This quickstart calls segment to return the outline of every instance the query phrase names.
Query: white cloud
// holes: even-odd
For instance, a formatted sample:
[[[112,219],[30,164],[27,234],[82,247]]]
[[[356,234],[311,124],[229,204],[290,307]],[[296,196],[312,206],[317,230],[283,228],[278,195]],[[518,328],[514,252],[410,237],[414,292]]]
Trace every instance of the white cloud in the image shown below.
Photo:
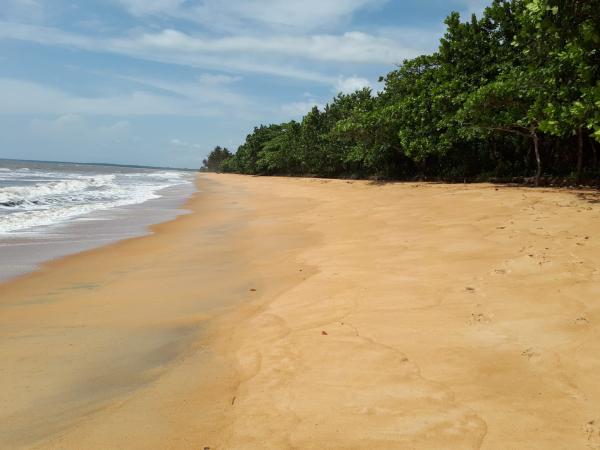
[[[201,145],[185,141],[177,138],[174,138],[169,141],[169,145],[173,148],[177,149],[178,150],[199,150],[203,148]]]
[[[136,58],[206,69],[258,73],[334,85],[337,78],[304,68],[309,65],[300,61],[309,60],[323,63],[368,64],[384,64],[391,65],[420,54],[419,50],[387,37],[358,32],[348,32],[337,35],[319,35],[303,36],[275,35],[268,37],[236,36],[211,38],[191,35],[170,29],[154,33],[144,33],[126,37],[107,39],[89,37],[52,28],[0,22],[0,38],[24,40],[45,45],[55,45],[95,51],[121,54]]]
[[[204,73],[199,76],[198,80],[201,84],[214,86],[215,85],[226,85],[234,83],[242,80],[242,77],[238,76],[233,76],[220,74],[214,75],[216,74],[210,74]]]
[[[225,75],[201,74],[195,82],[180,82],[166,81],[147,77],[115,75],[117,77],[138,84],[167,92],[200,104],[210,105],[215,108],[226,107],[241,109],[250,106],[251,102],[247,98],[232,91],[227,86],[235,82],[240,78]]]
[[[140,59],[204,69],[257,73],[306,80],[321,83],[331,83],[331,78],[317,72],[300,68],[281,61],[264,59],[258,62],[255,54],[251,51],[246,53],[237,52],[229,54],[210,53],[210,41],[207,42],[208,52],[200,52],[185,45],[178,48],[177,43],[168,39],[170,33],[166,31],[167,38],[155,38],[166,32],[154,35],[140,35],[131,37],[110,39],[94,38],[60,30],[56,28],[13,23],[0,21],[0,39],[9,39],[33,42],[42,45],[59,46],[99,52],[118,54]],[[175,35],[187,36],[175,31]]]
[[[138,16],[146,15],[165,14],[173,13],[179,10],[184,4],[185,0],[117,0],[117,2],[127,9],[132,14]]]
[[[322,110],[324,109],[325,105],[319,103],[314,99],[310,99],[305,101],[294,102],[282,105],[281,110],[283,114],[287,117],[291,117],[296,119],[300,118],[305,115],[312,110],[315,106]]]
[[[66,116],[73,115],[145,116],[150,115],[195,116],[215,116],[227,114],[231,115],[239,112],[234,108],[227,108],[221,103],[216,103],[213,98],[190,97],[186,98],[180,98],[158,95],[142,91],[136,91],[124,94],[102,97],[86,97],[74,95],[57,89],[30,82],[10,79],[0,79],[0,96],[3,100],[0,104],[0,114],[45,114]]]
[[[80,142],[108,143],[120,142],[128,138],[130,132],[131,126],[129,122],[123,120],[105,125],[92,124],[82,116],[74,114],[66,114],[53,119],[33,119],[29,125],[29,130],[31,134],[40,138],[52,140],[64,140]]]
[[[471,15],[474,14],[480,19],[486,7],[491,4],[491,0],[464,0],[465,6],[461,12],[461,16],[462,20],[470,20]]]
[[[416,49],[401,45],[397,41],[360,32],[348,32],[338,35],[316,35],[304,36],[276,35],[266,38],[247,36],[239,36],[215,38],[205,38],[186,34],[176,30],[167,29],[157,33],[147,33],[135,38],[117,41],[116,45],[130,51],[153,52],[175,52],[185,55],[197,55],[201,58],[203,54],[229,54],[234,55],[253,54],[290,57],[323,61],[360,64],[390,64],[399,63],[405,58],[417,56],[420,52]]]
[[[285,29],[287,33],[297,30],[310,30],[326,25],[330,26],[347,19],[357,12],[365,8],[377,6],[386,2],[386,0],[304,0],[299,2],[295,1],[269,0],[205,0],[198,2],[187,2],[183,0],[116,0],[131,13],[137,16],[152,15],[161,15],[194,21],[213,29],[225,30],[236,32],[249,26],[258,25],[262,28]]]
[[[27,24],[4,21],[0,21],[0,39],[10,39],[31,42],[44,45],[61,46],[81,49],[86,50],[101,50],[100,42],[92,38],[77,34],[63,31],[56,28],[50,27]]]
[[[0,9],[0,16],[12,20],[25,20],[33,22],[40,22],[46,18],[47,11],[43,3],[38,0],[2,0],[2,6]]]
[[[346,78],[341,75],[338,79],[334,88],[334,92],[337,93],[349,94],[366,87],[372,88],[370,81],[364,78],[354,76]]]
[[[304,100],[288,103],[281,106],[282,113],[286,116],[286,120],[290,117],[297,119],[307,114],[315,106],[322,110],[325,108],[325,104],[321,103],[309,92],[305,92],[303,95]],[[342,76],[337,78],[333,91],[335,94],[340,93],[349,94],[365,87],[372,87],[371,83],[367,79],[354,76],[346,78]]]

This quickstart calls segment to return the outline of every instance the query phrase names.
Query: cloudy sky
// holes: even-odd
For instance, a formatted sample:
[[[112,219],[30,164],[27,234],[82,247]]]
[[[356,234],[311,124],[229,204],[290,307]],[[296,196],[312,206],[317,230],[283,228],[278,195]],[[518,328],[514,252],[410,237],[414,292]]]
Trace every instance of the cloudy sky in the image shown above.
[[[324,105],[334,94],[368,86],[377,89],[377,79],[405,59],[434,50],[443,32],[442,20],[452,9],[465,14],[480,13],[488,1],[476,0],[35,0],[0,0],[0,158],[12,158],[197,167],[215,144],[235,149],[256,124],[278,122],[300,117],[314,105]]]

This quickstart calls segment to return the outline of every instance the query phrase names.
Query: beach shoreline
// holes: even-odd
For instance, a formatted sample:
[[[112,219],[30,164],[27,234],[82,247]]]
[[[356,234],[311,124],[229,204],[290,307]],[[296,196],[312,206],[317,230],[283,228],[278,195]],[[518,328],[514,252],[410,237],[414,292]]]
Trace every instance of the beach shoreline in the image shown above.
[[[167,221],[185,212],[181,205],[195,192],[195,174],[181,171],[163,171],[155,169],[90,164],[60,163],[46,163],[31,161],[0,161],[0,283],[36,270],[44,262],[79,253],[130,238],[148,234],[150,225]]]
[[[590,448],[600,445],[600,390],[597,385],[600,320],[600,256],[598,238],[600,211],[594,192],[469,185],[410,183],[375,184],[365,181],[255,177],[203,174],[198,179],[199,189],[184,206],[190,213],[151,227],[153,233],[43,264],[41,270],[0,285],[0,351],[6,368],[0,374],[0,384],[8,394],[2,401],[0,446],[13,448],[135,448],[413,448],[417,449]]]

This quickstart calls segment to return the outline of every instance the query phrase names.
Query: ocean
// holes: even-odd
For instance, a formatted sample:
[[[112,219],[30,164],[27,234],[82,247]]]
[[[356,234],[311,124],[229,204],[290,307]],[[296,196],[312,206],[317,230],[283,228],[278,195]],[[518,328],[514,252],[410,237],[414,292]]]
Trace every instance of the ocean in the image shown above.
[[[0,160],[0,280],[4,280],[36,269],[42,262],[72,253],[90,249],[126,238],[146,234],[151,224],[168,220],[184,212],[181,208],[186,199],[195,191],[194,172],[122,166]]]

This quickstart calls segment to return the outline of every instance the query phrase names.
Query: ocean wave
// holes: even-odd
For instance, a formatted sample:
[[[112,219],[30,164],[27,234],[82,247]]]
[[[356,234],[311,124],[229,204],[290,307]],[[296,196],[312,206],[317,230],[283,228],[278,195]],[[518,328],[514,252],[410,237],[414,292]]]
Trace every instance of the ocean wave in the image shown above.
[[[132,173],[122,174],[123,177],[130,178],[148,178],[165,180],[174,182],[181,181],[185,181],[186,178],[189,177],[189,174],[183,172],[165,171],[163,172],[137,173]]]
[[[57,173],[40,173],[39,177],[45,177],[44,182],[34,178],[27,178],[35,181],[26,184],[24,180],[16,175],[11,181],[18,184],[0,187],[0,234],[28,231],[35,228],[59,224],[71,219],[96,211],[137,204],[161,197],[160,191],[169,187],[191,182],[191,177],[175,172],[139,172],[90,175],[60,173],[61,179],[57,179]]]
[[[55,200],[60,199],[66,194],[81,192],[91,189],[106,186],[114,181],[115,175],[102,175],[80,179],[45,182],[27,186],[15,186],[0,188],[0,204],[4,205],[9,204],[13,204],[21,205],[30,203],[40,205]]]
[[[45,226],[54,225],[76,217],[88,214],[95,211],[111,209],[117,207],[141,203],[161,197],[154,192],[150,191],[132,192],[129,198],[105,202],[88,203],[73,205],[66,205],[56,208],[50,208],[38,210],[34,209],[25,210],[12,213],[0,219],[0,233],[8,233],[27,230],[38,227]]]

